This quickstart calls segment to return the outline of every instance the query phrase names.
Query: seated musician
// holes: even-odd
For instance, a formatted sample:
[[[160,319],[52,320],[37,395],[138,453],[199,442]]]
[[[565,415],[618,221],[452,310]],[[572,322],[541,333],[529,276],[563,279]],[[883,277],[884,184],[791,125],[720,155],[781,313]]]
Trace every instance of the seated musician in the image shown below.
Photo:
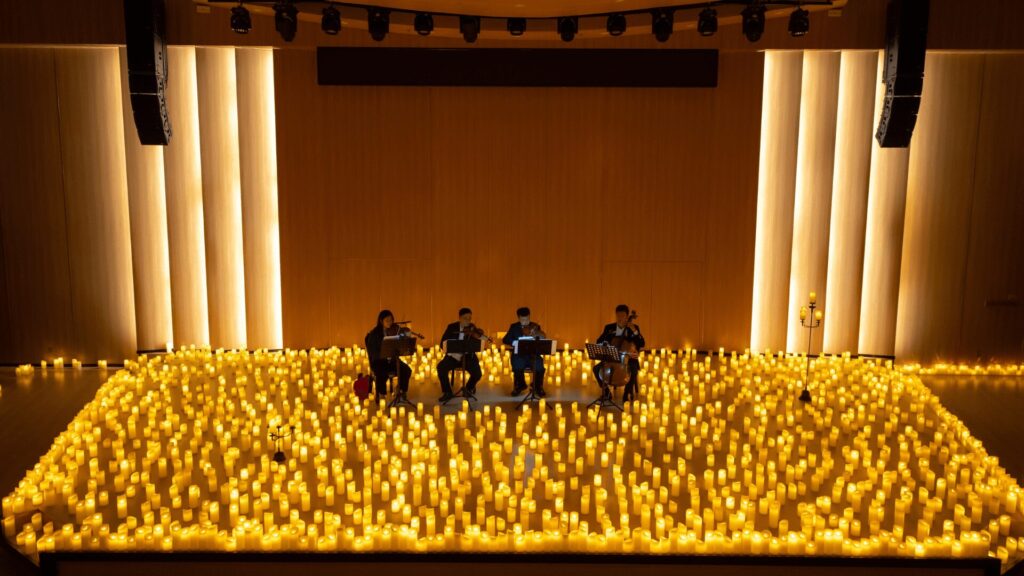
[[[469,379],[464,384],[466,393],[475,394],[475,388],[482,375],[479,361],[475,353],[449,353],[436,365],[436,373],[443,393],[438,402],[446,402],[455,396],[451,385],[451,377],[453,370],[464,367]],[[472,324],[472,311],[468,308],[464,307],[459,310],[459,320],[448,325],[440,339],[442,346],[446,340],[463,340],[469,338],[487,338]]]
[[[396,365],[395,358],[382,358],[380,354],[383,341],[386,335],[398,335],[398,327],[391,311],[386,309],[379,312],[376,326],[365,336],[365,345],[369,357],[371,370],[374,376],[376,391],[376,401],[387,396],[387,381],[389,376],[395,375],[397,364],[398,374],[398,392],[402,397],[406,397],[412,369],[403,361],[399,358]]]
[[[545,369],[542,356],[536,355],[526,355],[512,353],[511,360],[514,386],[511,395],[516,396],[522,395],[527,388],[525,377],[525,371],[528,367],[533,370],[534,393],[541,398],[546,396],[543,386]],[[545,338],[538,324],[532,322],[530,318],[530,311],[528,307],[522,307],[517,309],[518,322],[511,324],[503,339],[503,343],[511,347],[518,340],[525,337],[530,338]]]
[[[618,305],[615,310],[616,322],[607,324],[596,341],[599,345],[611,343],[616,339],[632,343],[635,347],[637,355],[646,344],[638,326],[630,318],[630,308],[625,305]],[[638,388],[638,379],[639,363],[638,358],[631,357],[628,361],[628,367],[630,378],[624,389],[622,401],[626,402],[634,399]],[[605,386],[601,379],[601,369],[605,366],[605,362],[599,362],[592,370],[600,385]]]

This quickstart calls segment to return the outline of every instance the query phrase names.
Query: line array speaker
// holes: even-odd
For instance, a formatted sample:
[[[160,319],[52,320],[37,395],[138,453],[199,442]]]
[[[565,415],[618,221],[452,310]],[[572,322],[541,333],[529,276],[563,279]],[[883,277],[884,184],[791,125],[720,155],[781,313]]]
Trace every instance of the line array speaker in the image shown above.
[[[881,147],[905,147],[909,146],[916,122],[923,85],[929,11],[929,0],[889,0],[887,12],[887,37],[883,76],[883,81],[886,85],[885,97],[875,138]]]
[[[124,0],[124,6],[129,86],[130,98],[136,129],[141,143],[145,145],[167,145],[172,133],[170,120],[168,116],[165,95],[167,72],[166,44],[164,30],[165,5],[164,0]]]

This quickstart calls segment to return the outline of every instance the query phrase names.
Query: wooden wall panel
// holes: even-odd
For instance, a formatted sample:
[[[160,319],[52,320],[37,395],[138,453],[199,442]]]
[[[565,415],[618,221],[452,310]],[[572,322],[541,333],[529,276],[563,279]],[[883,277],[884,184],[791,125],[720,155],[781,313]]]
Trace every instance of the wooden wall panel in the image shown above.
[[[171,306],[171,293],[163,146],[142,146],[135,127],[129,93],[126,51],[122,47],[119,52],[126,166],[134,292],[135,300],[137,346],[140,350],[161,349],[174,340]]]
[[[873,138],[870,168],[867,214],[865,229],[864,257],[858,342],[858,353],[889,356],[894,354],[905,214],[909,148],[881,148]],[[884,53],[880,53],[878,57],[875,103],[873,118],[879,119],[884,101],[885,85],[881,81]]]
[[[197,77],[202,174],[205,241],[207,261],[207,289],[209,309],[211,344],[215,347],[242,348],[246,346],[245,288],[238,125],[238,105],[234,48],[196,48]]]
[[[805,51],[804,56],[800,105],[800,130],[797,157],[797,169],[793,210],[792,251],[788,313],[786,317],[787,335],[787,350],[794,352],[806,350],[808,332],[800,325],[798,317],[801,306],[807,305],[809,292],[816,292],[819,305],[825,306],[833,171],[835,157],[836,125],[841,54],[837,52],[817,51]],[[821,350],[822,330],[812,332],[812,352]]]
[[[70,357],[77,352],[73,323],[67,237],[65,225],[66,214],[61,167],[60,131],[53,48],[0,48],[0,78],[4,78],[4,87],[0,92],[0,167],[3,191],[0,195],[0,230],[4,259],[3,278],[7,298],[2,303],[10,322],[0,328],[9,335],[11,345],[0,350],[0,362],[12,363],[58,356]]]
[[[55,54],[64,190],[67,214],[67,231],[73,317],[81,358],[85,361],[107,358],[116,361],[135,355],[136,344],[131,245],[120,78],[120,62],[117,48],[61,48]]]
[[[207,346],[210,342],[205,249],[202,168],[200,147],[196,56],[194,47],[168,47],[169,69],[175,71],[169,75],[167,87],[168,112],[172,123],[174,134],[164,152],[166,193],[174,343],[178,346],[193,344]]]
[[[842,56],[839,86],[829,240],[827,287],[825,294],[825,322],[823,328],[823,351],[833,353],[856,352],[858,340],[866,217],[873,133],[875,128],[874,95],[878,64],[878,51],[843,51]]]
[[[253,48],[236,49],[236,56],[239,128],[238,133],[240,165],[245,271],[245,292],[247,339],[249,347],[278,348],[282,347],[280,247],[277,184],[277,167],[273,55],[271,49]]]
[[[910,153],[905,224],[896,336],[896,356],[902,359],[932,359],[938,357],[951,357],[958,353],[961,332],[965,278],[967,267],[975,158],[978,140],[979,113],[985,58],[982,54],[943,54],[930,53],[926,61],[924,95]]]
[[[751,348],[758,351],[784,349],[787,338],[789,289],[793,236],[793,217],[798,145],[803,54],[799,52],[768,52],[765,56],[758,178],[757,213],[751,328]]]
[[[985,58],[985,68],[981,93],[978,132],[978,147],[975,155],[973,197],[970,213],[971,222],[962,310],[963,323],[958,357],[984,359],[1018,359],[1024,356],[1024,260],[1021,253],[1024,242],[1024,166],[1021,160],[1020,134],[1024,133],[1024,109],[1020,104],[1024,99],[1024,54],[987,54]]]
[[[743,346],[747,340],[745,312],[738,327],[719,319],[712,341],[705,337],[706,318],[720,312],[706,310],[705,293],[712,290],[733,305],[749,310],[749,272],[728,276],[725,262],[752,262],[752,226],[728,239],[722,252],[707,244],[716,223],[727,229],[739,205],[753,224],[756,143],[741,147],[736,156],[718,165],[707,138],[724,151],[731,136],[756,126],[759,95],[746,89],[745,74],[759,75],[760,55],[736,55],[727,88],[714,90],[530,89],[336,87],[311,89],[316,75],[312,51],[286,50],[275,53],[277,99],[284,333],[286,346],[360,342],[382,306],[412,321],[432,345],[460,306],[472,306],[477,323],[492,332],[503,331],[515,318],[515,307],[527,305],[552,337],[579,347],[613,317],[614,305],[625,302],[639,311],[652,345]],[[736,180],[719,166],[746,164]],[[722,187],[716,202],[704,202],[706,190]],[[706,261],[716,257],[715,276],[708,275]],[[729,127],[723,136],[713,134],[717,125]],[[716,239],[729,233],[715,229]]]

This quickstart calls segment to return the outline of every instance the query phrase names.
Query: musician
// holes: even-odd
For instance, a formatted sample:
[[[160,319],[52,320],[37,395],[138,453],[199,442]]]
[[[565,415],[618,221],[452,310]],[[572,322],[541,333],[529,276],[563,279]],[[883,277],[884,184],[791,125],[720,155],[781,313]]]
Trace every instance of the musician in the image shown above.
[[[436,365],[436,371],[442,392],[439,402],[446,402],[454,397],[451,385],[451,373],[457,368],[465,368],[468,378],[465,384],[465,391],[471,394],[475,394],[475,388],[482,375],[479,361],[475,353],[449,353]],[[459,309],[459,320],[448,325],[440,339],[441,344],[448,340],[462,340],[475,337],[483,339],[488,339],[472,324],[472,310],[466,307]]]
[[[638,354],[645,345],[645,340],[638,325],[630,320],[630,308],[624,304],[620,304],[615,308],[616,322],[607,324],[595,342],[599,344],[606,344],[611,342],[613,338],[618,337],[632,343],[636,348]],[[631,358],[627,361],[630,375],[630,380],[623,392],[622,402],[626,402],[634,399],[638,386],[638,379],[639,363],[638,358]],[[601,369],[606,365],[603,361],[593,367],[593,372],[598,382],[603,385],[600,375]]]
[[[379,312],[376,326],[365,336],[365,345],[369,357],[371,370],[374,376],[376,391],[375,400],[379,400],[387,396],[387,383],[388,377],[395,374],[396,363],[394,358],[382,358],[380,354],[384,337],[392,332],[398,334],[397,326],[391,310],[384,309]],[[398,392],[402,397],[406,397],[412,369],[402,360],[398,359]]]
[[[541,398],[546,396],[543,386],[545,369],[542,356],[536,355],[526,355],[512,353],[511,360],[514,386],[511,393],[513,397],[523,394],[527,387],[525,379],[525,371],[528,367],[533,370],[534,393]],[[524,337],[545,338],[538,324],[532,322],[530,317],[531,313],[529,307],[519,307],[516,312],[518,321],[510,325],[502,341],[506,345],[512,347],[516,341]]]

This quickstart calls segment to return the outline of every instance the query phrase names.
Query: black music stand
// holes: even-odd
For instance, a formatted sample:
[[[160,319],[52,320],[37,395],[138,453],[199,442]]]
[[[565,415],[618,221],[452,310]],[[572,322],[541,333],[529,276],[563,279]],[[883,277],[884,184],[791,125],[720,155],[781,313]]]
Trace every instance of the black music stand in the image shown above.
[[[415,338],[399,335],[397,336],[385,336],[382,342],[380,356],[394,361],[395,367],[394,377],[398,380],[397,389],[388,405],[389,408],[401,405],[415,406],[407,397],[401,389],[401,381],[400,358],[404,356],[412,356],[415,352],[415,346],[416,342]]]
[[[621,363],[625,361],[625,355],[619,351],[616,347],[609,344],[597,344],[587,343],[586,350],[589,358],[601,362],[612,362]],[[600,397],[587,405],[588,409],[596,405],[600,408],[614,407],[624,412],[624,407],[614,401],[610,386],[603,382],[598,377],[598,382],[602,389],[602,393]]]
[[[457,353],[462,354],[461,358],[460,375],[460,386],[458,391],[453,394],[453,398],[458,397],[464,398],[468,401],[478,401],[473,392],[465,387],[466,367],[466,362],[467,354],[480,352],[482,348],[482,343],[480,339],[468,337],[464,340],[454,339],[444,341],[446,354],[452,354]]]
[[[533,339],[528,337],[517,339],[513,344],[513,354],[524,356],[544,356],[553,354],[556,348],[556,344],[554,340],[544,339]],[[519,408],[531,401],[537,401],[541,398],[536,393],[536,373],[534,372],[531,378],[529,393],[522,399],[516,408]]]

